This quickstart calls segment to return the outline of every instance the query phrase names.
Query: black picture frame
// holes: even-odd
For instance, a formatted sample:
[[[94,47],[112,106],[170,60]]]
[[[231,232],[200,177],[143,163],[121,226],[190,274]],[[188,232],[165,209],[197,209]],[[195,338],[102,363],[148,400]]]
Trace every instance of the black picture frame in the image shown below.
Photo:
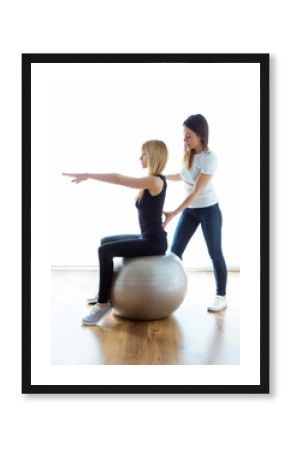
[[[264,53],[184,54],[71,54],[38,54],[22,54],[22,394],[45,394],[82,394],[209,394],[269,394],[269,67],[270,55]],[[256,385],[119,385],[33,385],[31,381],[31,234],[31,64],[36,63],[44,64],[49,63],[109,63],[111,62],[124,64],[129,63],[202,63],[206,64],[225,63],[254,63],[260,65],[260,383]]]

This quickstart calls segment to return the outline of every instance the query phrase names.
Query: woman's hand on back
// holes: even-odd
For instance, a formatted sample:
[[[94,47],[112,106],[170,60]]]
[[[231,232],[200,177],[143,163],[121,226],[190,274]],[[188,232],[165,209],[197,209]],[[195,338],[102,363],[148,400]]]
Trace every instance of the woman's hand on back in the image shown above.
[[[172,211],[171,212],[167,212],[163,211],[163,213],[165,217],[165,219],[162,225],[164,229],[167,226],[170,221],[174,218],[176,214]]]

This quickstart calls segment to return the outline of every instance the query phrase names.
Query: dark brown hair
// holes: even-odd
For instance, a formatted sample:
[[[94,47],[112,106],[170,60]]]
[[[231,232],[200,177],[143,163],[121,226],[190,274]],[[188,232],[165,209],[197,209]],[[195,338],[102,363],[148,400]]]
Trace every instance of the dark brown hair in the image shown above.
[[[204,116],[200,114],[195,114],[197,115],[192,115],[187,118],[182,124],[193,131],[199,136],[203,150],[205,150],[208,148],[208,144],[209,130],[208,123]],[[184,156],[184,163],[186,168],[189,169],[192,165],[193,160],[195,152],[195,149],[190,149],[190,151],[185,151]]]

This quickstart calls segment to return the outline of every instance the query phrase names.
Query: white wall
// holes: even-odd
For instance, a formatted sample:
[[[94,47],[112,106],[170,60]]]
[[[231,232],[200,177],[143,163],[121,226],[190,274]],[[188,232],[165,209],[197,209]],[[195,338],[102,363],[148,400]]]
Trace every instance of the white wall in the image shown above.
[[[138,446],[140,450],[156,447],[165,447],[169,450],[180,447],[217,448],[243,450],[248,447],[270,450],[276,447],[278,440],[288,443],[289,380],[289,331],[290,304],[288,300],[289,256],[289,215],[284,212],[288,203],[289,151],[287,143],[289,115],[287,98],[290,94],[289,35],[288,2],[265,2],[262,10],[260,2],[247,1],[239,2],[205,0],[201,3],[182,0],[178,2],[132,1],[69,2],[52,0],[48,3],[31,0],[15,1],[1,4],[2,24],[0,28],[2,61],[1,80],[1,114],[3,126],[1,130],[1,159],[2,175],[0,179],[2,196],[1,251],[2,322],[0,330],[3,367],[1,374],[1,406],[3,412],[1,442],[4,448],[24,448],[49,450],[53,448],[68,447],[73,450],[89,446],[97,434],[98,446],[126,447],[130,450]],[[271,298],[271,395],[125,395],[21,395],[21,250],[21,104],[21,52],[199,52],[271,52],[271,201]],[[96,432],[90,422],[97,417]],[[105,419],[100,425],[100,412]],[[251,316],[250,307],[246,315]]]
[[[224,252],[229,268],[240,267],[240,226],[241,218],[240,193],[242,176],[240,167],[245,137],[244,118],[250,106],[255,109],[259,76],[256,65],[244,64],[128,64],[34,64],[32,70],[32,152],[48,162],[44,168],[51,188],[51,213],[52,241],[51,264],[55,266],[71,265],[88,266],[97,264],[97,247],[102,236],[113,234],[138,232],[137,214],[134,205],[136,190],[90,181],[77,185],[71,184],[68,178],[61,177],[61,172],[118,172],[134,176],[144,174],[140,168],[139,158],[141,145],[145,140],[155,138],[164,140],[168,146],[170,157],[165,173],[179,172],[183,153],[183,121],[190,114],[201,113],[207,118],[210,126],[210,148],[217,153],[219,160],[219,169],[215,177],[215,184],[224,218],[223,239]],[[199,229],[185,252],[184,261],[188,267],[211,267],[202,233]],[[175,208],[184,197],[182,184],[170,182],[164,210]],[[167,229],[170,244],[177,221],[176,217]],[[254,145],[251,151],[258,152],[256,136],[249,135],[245,138]],[[254,101],[250,95],[255,92]]]

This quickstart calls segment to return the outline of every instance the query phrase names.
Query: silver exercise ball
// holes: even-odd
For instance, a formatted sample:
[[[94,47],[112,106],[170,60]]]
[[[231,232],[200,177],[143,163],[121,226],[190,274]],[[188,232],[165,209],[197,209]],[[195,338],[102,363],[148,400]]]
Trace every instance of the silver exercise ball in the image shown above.
[[[178,257],[173,253],[169,253],[165,255],[130,258],[123,258],[122,263],[115,268],[111,294],[113,313],[124,318],[140,320],[154,320],[164,318],[173,313],[180,305],[185,297],[187,286],[187,277],[182,263]]]

